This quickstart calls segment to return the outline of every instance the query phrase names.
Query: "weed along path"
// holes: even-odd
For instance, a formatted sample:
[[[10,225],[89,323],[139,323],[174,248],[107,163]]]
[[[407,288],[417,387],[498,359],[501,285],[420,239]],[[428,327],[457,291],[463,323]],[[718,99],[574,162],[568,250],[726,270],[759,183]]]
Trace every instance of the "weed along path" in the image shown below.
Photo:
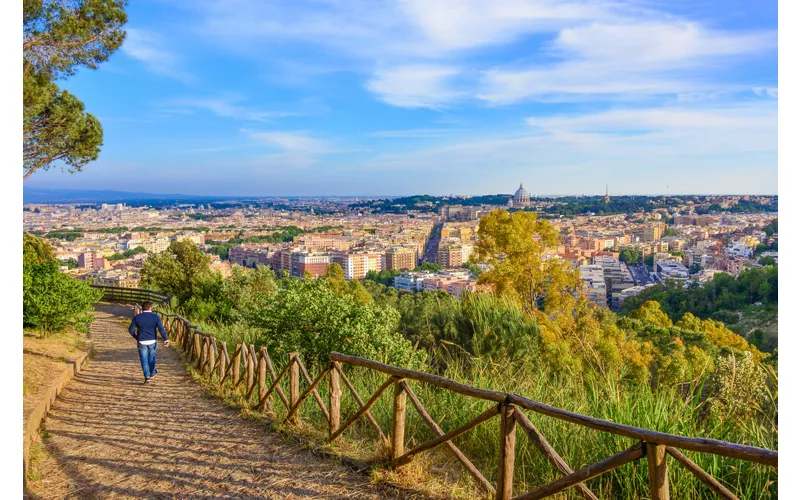
[[[335,461],[314,454],[272,432],[263,424],[241,417],[236,410],[213,398],[188,375],[176,352],[169,348],[158,347],[158,375],[148,384],[144,385],[135,344],[127,332],[131,311],[126,307],[102,305],[97,308],[91,335],[97,354],[87,367],[63,391],[43,424],[47,452],[39,464],[39,478],[30,482],[26,497],[31,498],[337,498],[400,498],[403,493],[372,484],[368,477],[357,473]]]

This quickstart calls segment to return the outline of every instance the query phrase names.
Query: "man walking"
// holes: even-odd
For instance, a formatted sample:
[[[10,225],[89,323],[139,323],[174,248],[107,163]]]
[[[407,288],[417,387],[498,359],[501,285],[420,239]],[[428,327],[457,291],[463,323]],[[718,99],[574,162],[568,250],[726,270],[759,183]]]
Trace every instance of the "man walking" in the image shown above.
[[[151,378],[157,374],[156,365],[156,359],[157,329],[164,340],[164,346],[168,348],[169,342],[166,332],[158,314],[154,313],[150,302],[144,302],[142,306],[143,311],[134,317],[129,327],[129,333],[138,341],[138,350],[142,368],[145,379],[145,384],[149,382]]]

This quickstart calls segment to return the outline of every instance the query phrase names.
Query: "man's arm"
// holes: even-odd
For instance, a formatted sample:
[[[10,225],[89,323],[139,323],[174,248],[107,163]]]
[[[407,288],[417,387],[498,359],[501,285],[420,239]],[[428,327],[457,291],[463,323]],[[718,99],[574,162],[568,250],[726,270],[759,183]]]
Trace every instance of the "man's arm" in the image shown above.
[[[169,340],[162,322],[159,315],[156,316],[157,320],[157,327],[162,336],[163,340],[166,342],[170,341]]]
[[[135,319],[134,317],[131,322],[128,330],[131,336],[135,338],[136,338],[135,327],[136,329]]]

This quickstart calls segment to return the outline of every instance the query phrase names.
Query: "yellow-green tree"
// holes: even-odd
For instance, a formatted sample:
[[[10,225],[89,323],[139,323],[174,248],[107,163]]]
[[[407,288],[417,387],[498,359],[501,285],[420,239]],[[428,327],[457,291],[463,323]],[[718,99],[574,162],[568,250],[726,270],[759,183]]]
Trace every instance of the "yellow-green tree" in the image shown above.
[[[503,210],[496,210],[481,219],[477,235],[476,258],[487,263],[491,269],[481,274],[478,283],[491,285],[496,294],[514,299],[527,311],[558,308],[566,298],[576,291],[580,281],[578,270],[562,259],[546,258],[547,250],[556,247],[558,243],[558,232],[547,220],[539,219],[536,214],[521,211],[513,214]]]

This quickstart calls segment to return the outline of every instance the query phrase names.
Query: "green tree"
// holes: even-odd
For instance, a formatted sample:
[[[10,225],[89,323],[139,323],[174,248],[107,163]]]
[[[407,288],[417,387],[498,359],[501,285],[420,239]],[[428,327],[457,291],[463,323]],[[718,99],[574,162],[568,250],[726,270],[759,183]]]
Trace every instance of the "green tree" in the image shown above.
[[[370,271],[366,274],[365,280],[370,280],[381,284],[385,286],[391,286],[395,277],[401,273],[401,271],[395,269],[391,270],[385,269],[380,272]]]
[[[554,247],[558,244],[558,232],[547,220],[538,218],[534,213],[519,211],[512,214],[504,210],[495,210],[480,220],[476,248],[476,259],[486,262],[491,268],[480,275],[479,283],[492,286],[496,294],[509,297],[518,302],[526,312],[541,308],[540,299],[550,301],[550,307],[554,306],[576,290],[580,281],[578,271],[567,262],[560,259],[544,259],[545,250]]]
[[[83,103],[76,96],[58,88],[54,81],[74,74],[79,67],[95,68],[107,59],[123,42],[125,35],[122,27],[127,20],[125,0],[23,0],[23,166],[25,179],[38,170],[45,170],[62,163],[71,173],[81,171],[85,164],[97,158],[102,144],[103,130],[97,118],[85,112]]]
[[[469,270],[473,278],[479,278],[482,272],[481,268],[475,263],[468,262],[468,263],[463,264],[462,267]]]
[[[639,255],[638,251],[632,248],[622,248],[619,255],[619,260],[627,264],[633,264],[639,261]]]
[[[141,273],[141,283],[143,288],[152,288],[172,295],[178,299],[180,303],[186,303],[195,293],[199,278],[210,273],[210,256],[202,252],[194,242],[187,240],[173,241],[165,252],[159,254],[151,255],[144,263]]]
[[[60,264],[53,256],[52,248],[46,241],[29,234],[24,234],[23,245],[23,326],[38,329],[42,336],[61,330],[68,326],[83,328],[91,322],[93,318],[89,312],[95,302],[101,298],[103,292],[89,287],[86,283],[67,276],[59,271]]]
[[[415,271],[423,271],[436,272],[443,269],[443,266],[436,263],[426,261],[420,265],[415,268]]]
[[[769,256],[764,256],[759,259],[758,263],[763,266],[768,266],[775,265],[776,261],[773,257]]]

